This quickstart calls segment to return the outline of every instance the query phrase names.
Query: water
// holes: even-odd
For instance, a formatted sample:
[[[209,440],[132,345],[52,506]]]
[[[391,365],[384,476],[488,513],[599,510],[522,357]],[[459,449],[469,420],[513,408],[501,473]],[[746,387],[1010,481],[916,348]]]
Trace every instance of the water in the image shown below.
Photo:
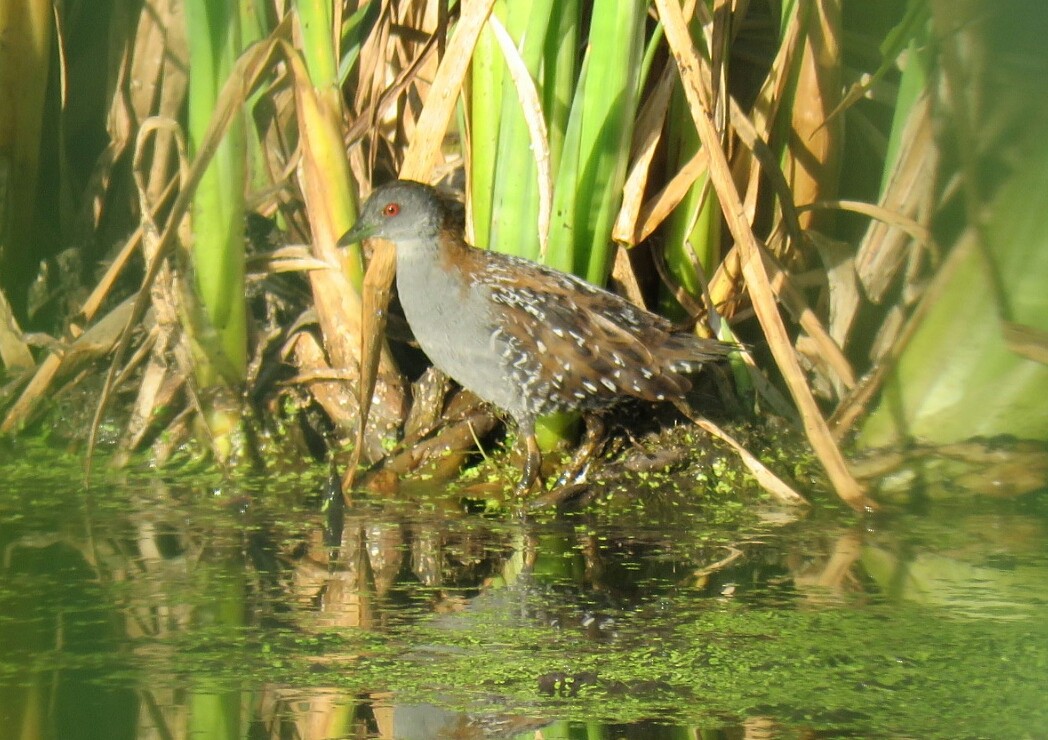
[[[226,484],[211,475],[103,474],[85,491],[78,460],[30,446],[0,461],[0,736],[27,738],[175,738],[494,737],[546,738],[809,737],[1048,737],[1048,570],[1046,496],[889,515],[863,524],[826,501],[803,519],[766,505],[692,500],[684,493],[620,497],[577,516],[532,518],[465,510],[458,497],[417,494],[398,502],[364,501],[336,516],[319,511],[326,483],[321,473]]]

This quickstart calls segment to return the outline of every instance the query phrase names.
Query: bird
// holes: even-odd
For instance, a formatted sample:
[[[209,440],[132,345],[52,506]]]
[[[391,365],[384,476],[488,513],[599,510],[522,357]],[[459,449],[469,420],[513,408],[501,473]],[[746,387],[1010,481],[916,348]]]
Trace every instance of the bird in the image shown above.
[[[393,244],[395,251],[397,289],[405,317],[419,345],[432,363],[457,383],[511,417],[525,443],[526,457],[515,495],[524,496],[533,488],[541,468],[541,453],[536,438],[536,418],[558,412],[580,412],[587,423],[587,438],[600,435],[600,413],[628,396],[650,402],[679,401],[691,386],[688,377],[708,362],[724,359],[737,346],[682,331],[669,321],[583,279],[530,260],[468,245],[447,200],[433,186],[400,178],[374,189],[366,200],[355,224],[338,242],[347,246],[375,237]]]

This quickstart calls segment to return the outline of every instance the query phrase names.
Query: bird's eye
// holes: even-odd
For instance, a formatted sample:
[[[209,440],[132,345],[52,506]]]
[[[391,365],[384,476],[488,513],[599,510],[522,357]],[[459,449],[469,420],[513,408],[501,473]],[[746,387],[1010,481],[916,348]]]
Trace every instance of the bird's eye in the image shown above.
[[[389,202],[383,209],[383,214],[389,217],[393,217],[398,215],[400,211],[400,207],[399,203],[395,202]]]

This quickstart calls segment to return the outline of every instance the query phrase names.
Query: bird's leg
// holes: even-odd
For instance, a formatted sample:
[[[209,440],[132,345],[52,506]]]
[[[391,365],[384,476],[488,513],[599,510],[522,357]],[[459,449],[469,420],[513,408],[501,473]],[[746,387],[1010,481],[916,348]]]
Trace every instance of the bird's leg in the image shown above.
[[[584,416],[585,422],[585,434],[572,459],[551,490],[533,499],[528,505],[532,508],[543,508],[549,506],[558,506],[586,491],[587,487],[586,483],[576,481],[582,471],[591,460],[603,441],[605,427],[602,419],[597,414],[588,414]]]
[[[539,476],[541,465],[541,452],[533,429],[529,430],[521,429],[520,433],[524,437],[526,446],[526,457],[522,471],[522,475],[515,492],[516,496],[521,497],[525,496],[532,488]]]
[[[556,482],[555,489],[564,487],[574,483],[598,450],[604,440],[605,426],[602,418],[596,414],[584,414],[585,431],[583,438],[573,455],[571,460]]]

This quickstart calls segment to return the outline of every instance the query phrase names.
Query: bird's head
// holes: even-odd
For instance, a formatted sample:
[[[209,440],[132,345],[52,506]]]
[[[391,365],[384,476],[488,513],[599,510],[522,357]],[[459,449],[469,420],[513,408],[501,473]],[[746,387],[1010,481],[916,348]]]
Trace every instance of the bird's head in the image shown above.
[[[397,180],[374,189],[364,204],[356,224],[338,242],[343,245],[353,244],[372,237],[384,239],[397,244],[435,237],[444,223],[446,210],[437,192],[430,186],[407,180]]]

